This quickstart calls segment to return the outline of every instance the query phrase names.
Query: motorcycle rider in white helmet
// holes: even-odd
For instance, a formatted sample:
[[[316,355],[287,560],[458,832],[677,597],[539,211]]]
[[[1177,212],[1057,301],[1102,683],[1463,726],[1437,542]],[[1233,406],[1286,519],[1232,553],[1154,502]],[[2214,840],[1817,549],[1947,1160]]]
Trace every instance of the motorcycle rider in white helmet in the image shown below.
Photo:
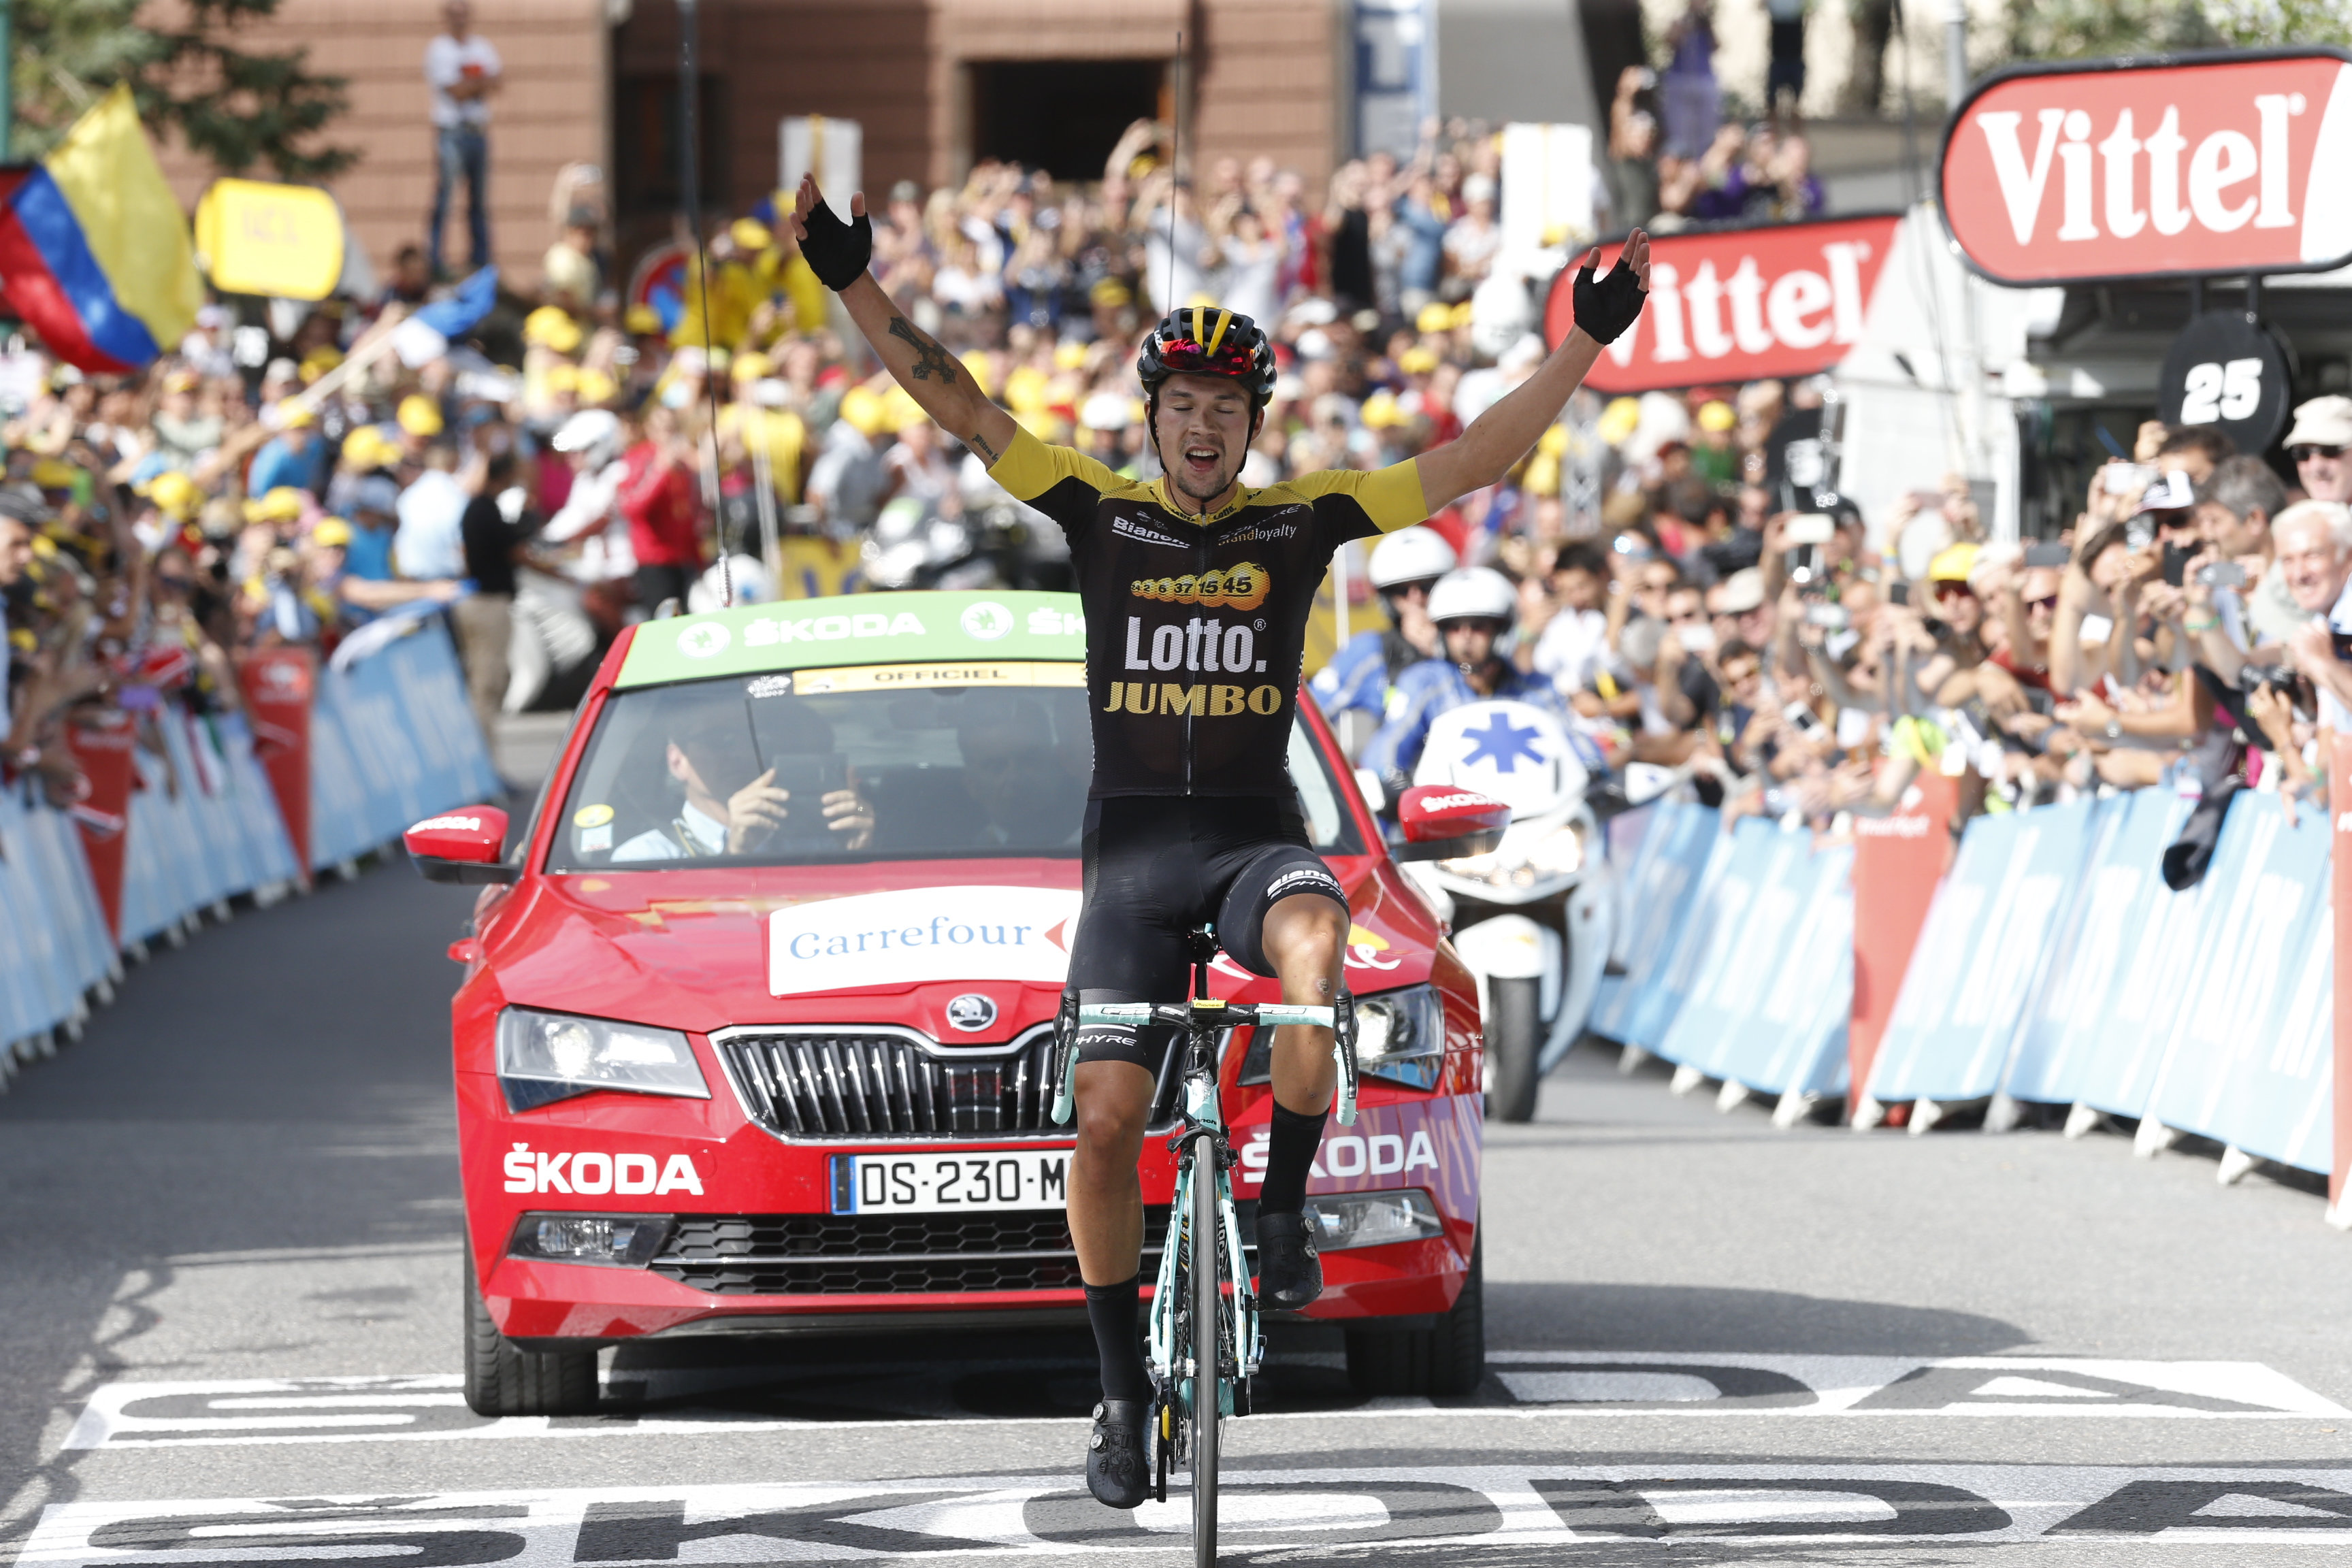
[[[1519,670],[1510,659],[1517,617],[1517,588],[1494,569],[1474,566],[1447,573],[1430,591],[1426,610],[1443,643],[1439,655],[1411,666],[1398,678],[1387,721],[1366,745],[1357,763],[1380,777],[1386,808],[1391,809],[1412,783],[1433,721],[1447,710],[1486,700],[1508,700],[1530,704],[1558,716],[1588,767],[1597,773],[1605,770],[1604,758],[1549,678]]]
[[[1388,714],[1399,676],[1412,665],[1439,654],[1438,637],[1427,609],[1430,588],[1459,563],[1454,548],[1434,529],[1417,524],[1385,536],[1370,553],[1368,574],[1388,614],[1390,626],[1356,634],[1308,685],[1350,756]]]

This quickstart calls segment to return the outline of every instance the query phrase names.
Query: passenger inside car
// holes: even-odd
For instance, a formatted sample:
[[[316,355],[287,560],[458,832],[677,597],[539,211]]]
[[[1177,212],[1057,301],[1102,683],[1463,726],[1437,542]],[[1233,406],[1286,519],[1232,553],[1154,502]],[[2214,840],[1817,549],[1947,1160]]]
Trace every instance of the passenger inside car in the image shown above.
[[[781,839],[796,839],[820,849],[829,843],[852,852],[865,848],[874,832],[874,814],[835,748],[832,726],[804,700],[783,695],[762,698],[739,692],[726,682],[677,695],[665,704],[658,763],[677,808],[667,820],[641,832],[613,849],[609,863],[622,864],[756,853]]]

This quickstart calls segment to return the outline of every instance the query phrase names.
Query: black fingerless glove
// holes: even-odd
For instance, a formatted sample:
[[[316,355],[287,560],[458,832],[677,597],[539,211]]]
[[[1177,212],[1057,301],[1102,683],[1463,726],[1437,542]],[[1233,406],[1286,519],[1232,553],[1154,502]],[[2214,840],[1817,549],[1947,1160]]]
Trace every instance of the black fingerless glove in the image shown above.
[[[1594,268],[1589,260],[1575,278],[1572,294],[1575,325],[1601,344],[1610,343],[1633,324],[1648,297],[1622,250],[1615,265],[1606,276],[1596,279]]]
[[[846,289],[866,271],[872,254],[872,229],[869,216],[860,216],[850,222],[842,221],[823,200],[818,200],[803,221],[807,234],[801,243],[802,255],[821,282],[836,292]]]

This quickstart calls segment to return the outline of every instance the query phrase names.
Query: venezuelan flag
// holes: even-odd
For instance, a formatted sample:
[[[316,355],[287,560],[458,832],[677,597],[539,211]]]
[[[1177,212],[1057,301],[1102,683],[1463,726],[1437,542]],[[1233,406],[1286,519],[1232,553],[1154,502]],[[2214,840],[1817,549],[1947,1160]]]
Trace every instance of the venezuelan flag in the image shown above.
[[[151,362],[183,338],[204,300],[186,220],[145,137],[128,86],[119,86],[85,115],[39,165],[0,171],[0,295],[55,353],[88,373],[121,374]]]

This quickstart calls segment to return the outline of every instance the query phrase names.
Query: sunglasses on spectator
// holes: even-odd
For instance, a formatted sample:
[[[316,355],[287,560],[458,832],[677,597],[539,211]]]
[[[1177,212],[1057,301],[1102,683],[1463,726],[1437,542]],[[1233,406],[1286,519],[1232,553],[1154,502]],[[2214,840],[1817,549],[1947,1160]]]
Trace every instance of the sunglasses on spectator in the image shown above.
[[[1392,597],[1404,597],[1418,595],[1425,598],[1433,589],[1435,578],[1410,581],[1391,585],[1381,592]]]
[[[1505,623],[1498,619],[1484,616],[1468,616],[1446,621],[1442,629],[1449,635],[1456,630],[1481,629],[1490,635],[1499,635],[1504,628]]]
[[[2028,610],[2042,609],[2054,610],[2058,603],[2058,595],[2054,594],[2026,600],[2025,606]]]
[[[1942,581],[1934,584],[1934,595],[1939,599],[1967,597],[1975,597],[1974,592],[1966,582],[1956,581]]]
[[[2313,444],[2299,444],[2287,448],[2291,458],[2298,464],[2318,458],[2342,458],[2350,448],[2343,446],[2326,446]]]
[[[1695,623],[1703,622],[1708,618],[1702,610],[1686,610],[1682,612],[1670,613],[1665,618],[1672,624]]]

